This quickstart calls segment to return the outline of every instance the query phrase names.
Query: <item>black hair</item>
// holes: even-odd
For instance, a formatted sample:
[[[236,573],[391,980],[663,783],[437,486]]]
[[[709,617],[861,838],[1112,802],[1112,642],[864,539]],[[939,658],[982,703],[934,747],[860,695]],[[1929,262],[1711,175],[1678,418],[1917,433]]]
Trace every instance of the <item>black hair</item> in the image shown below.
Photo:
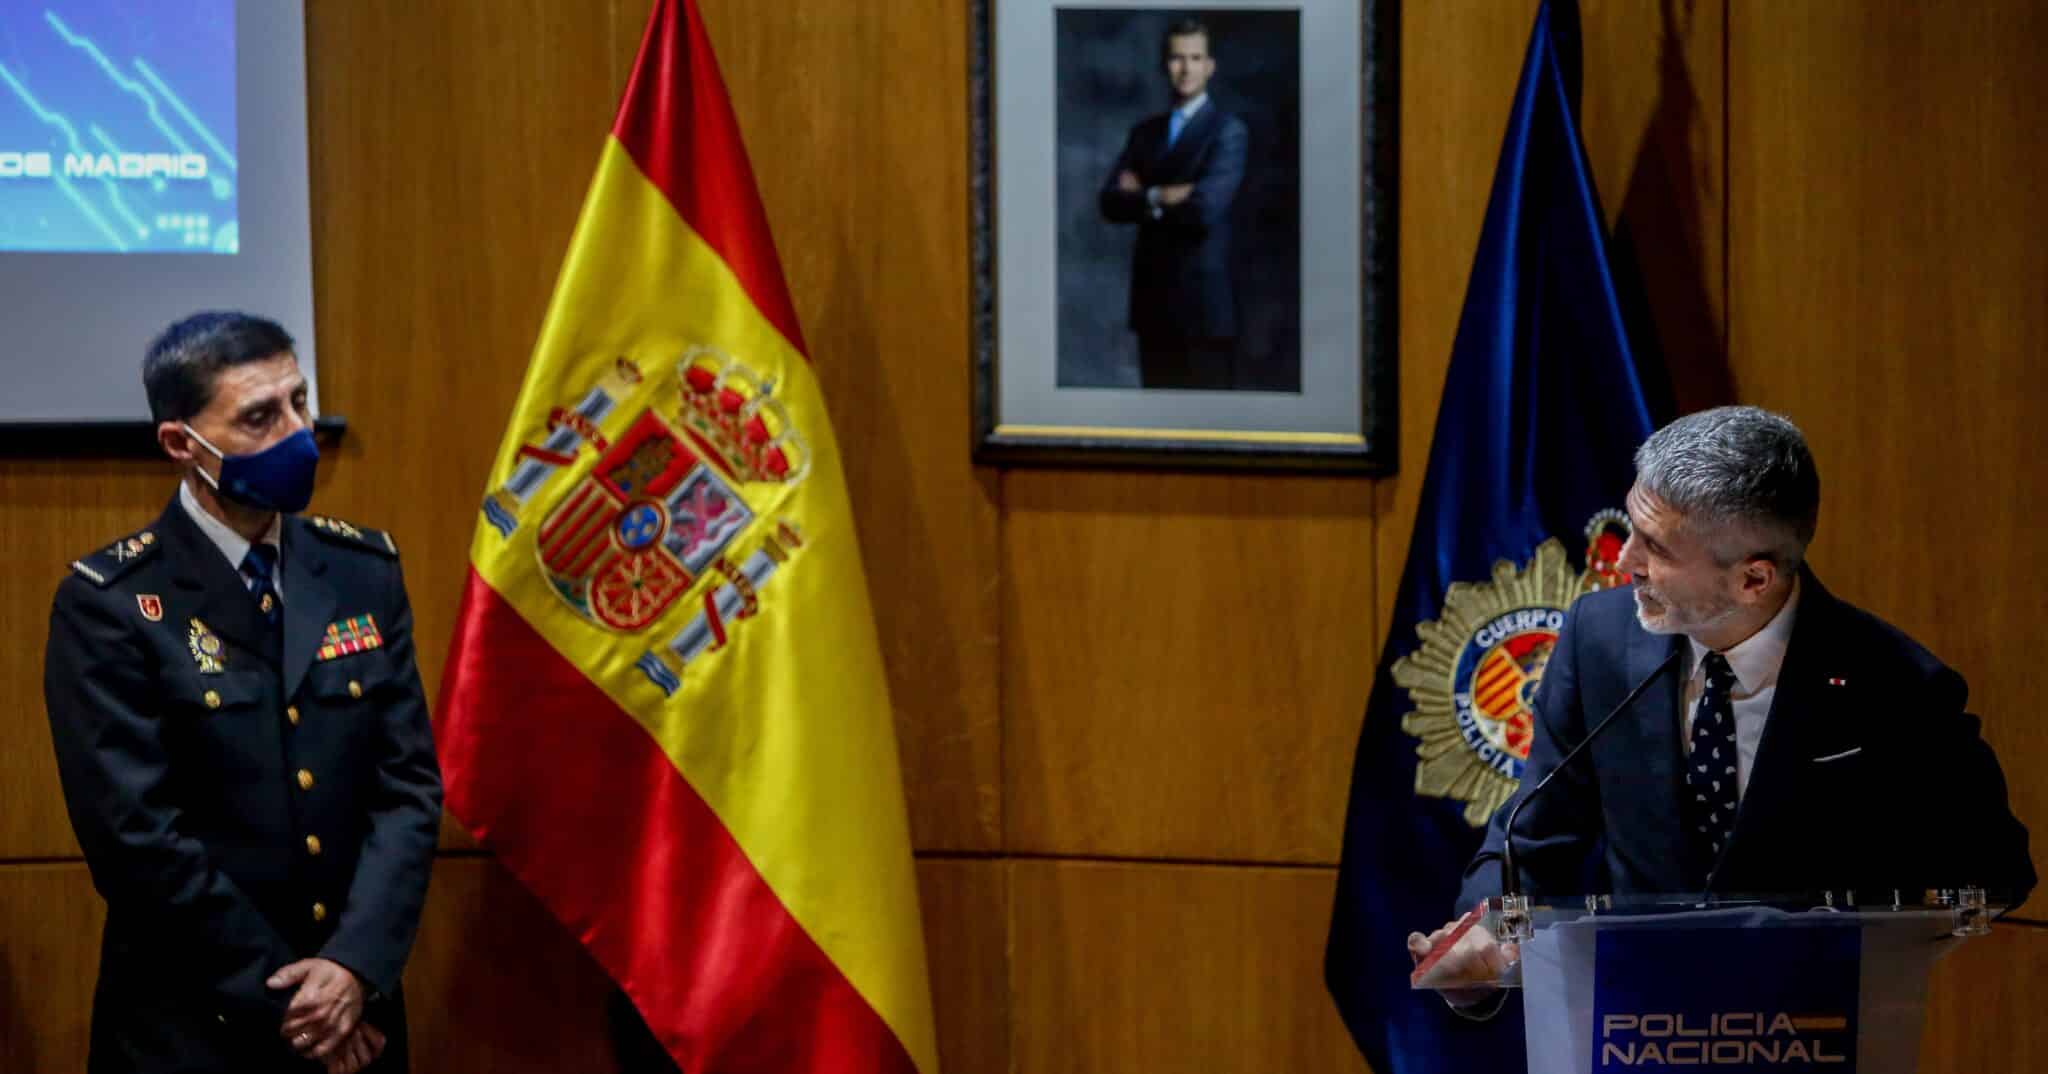
[[[1182,17],[1171,23],[1161,40],[1162,60],[1170,55],[1171,43],[1173,38],[1198,35],[1204,38],[1205,48],[1213,58],[1214,52],[1213,38],[1205,23],[1195,17]]]
[[[219,372],[228,367],[267,359],[292,350],[295,341],[277,322],[240,312],[206,310],[173,323],[150,344],[143,361],[143,382],[154,422],[185,421],[202,411],[210,402]]]

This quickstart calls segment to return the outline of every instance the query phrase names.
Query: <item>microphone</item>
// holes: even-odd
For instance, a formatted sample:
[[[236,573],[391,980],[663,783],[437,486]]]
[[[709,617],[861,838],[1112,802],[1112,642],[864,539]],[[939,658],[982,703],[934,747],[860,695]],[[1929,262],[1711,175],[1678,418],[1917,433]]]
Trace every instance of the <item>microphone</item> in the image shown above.
[[[1635,685],[1615,707],[1527,794],[1522,796],[1509,813],[1504,832],[1501,864],[1504,919],[1519,911],[1521,924],[1526,924],[1526,908],[1521,906],[1522,898],[1517,871],[1514,866],[1514,826],[1522,809],[1534,799],[1620,715],[1658,678],[1674,664],[1686,647],[1678,644],[1651,672]],[[1517,931],[1514,923],[1508,921],[1505,931]]]

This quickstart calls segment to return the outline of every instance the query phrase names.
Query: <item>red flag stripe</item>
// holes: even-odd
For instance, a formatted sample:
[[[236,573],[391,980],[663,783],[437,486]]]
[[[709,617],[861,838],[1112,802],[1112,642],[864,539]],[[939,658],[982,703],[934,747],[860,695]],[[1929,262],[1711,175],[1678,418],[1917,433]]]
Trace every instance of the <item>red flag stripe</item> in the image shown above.
[[[636,1003],[685,1071],[742,1074],[917,1074],[914,1063],[889,1027],[788,912],[714,814],[641,726],[546,642],[474,570],[469,574],[438,710],[467,712],[459,727],[437,726],[449,808],[583,943]],[[499,829],[519,835],[501,847],[493,837]]]
[[[649,180],[660,189],[681,216],[729,266],[760,312],[800,352],[809,356],[732,108],[709,40],[694,3],[684,0],[662,0],[650,21],[612,132]]]

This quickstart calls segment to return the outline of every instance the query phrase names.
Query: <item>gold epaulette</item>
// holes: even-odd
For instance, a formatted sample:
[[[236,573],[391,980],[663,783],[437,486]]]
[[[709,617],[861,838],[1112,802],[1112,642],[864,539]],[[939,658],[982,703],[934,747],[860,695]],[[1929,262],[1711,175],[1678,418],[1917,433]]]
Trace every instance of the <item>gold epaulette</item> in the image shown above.
[[[364,549],[395,559],[399,554],[395,543],[387,532],[360,527],[348,522],[324,516],[308,514],[302,517],[316,533],[337,544]]]
[[[146,530],[118,540],[108,547],[75,560],[70,564],[73,571],[102,588],[108,586],[138,565],[154,555],[161,546],[153,532]]]

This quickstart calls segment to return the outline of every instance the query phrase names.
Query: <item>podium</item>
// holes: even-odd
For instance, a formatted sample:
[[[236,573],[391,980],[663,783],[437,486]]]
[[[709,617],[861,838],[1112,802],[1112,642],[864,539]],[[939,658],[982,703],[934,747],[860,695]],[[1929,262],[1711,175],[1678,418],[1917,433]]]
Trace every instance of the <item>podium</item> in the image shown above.
[[[1979,889],[1917,893],[1910,904],[1889,890],[1877,904],[1858,903],[1854,891],[1811,895],[1591,897],[1534,903],[1522,896],[1496,898],[1468,913],[1416,968],[1412,987],[1443,991],[1464,1002],[1498,989],[1520,990],[1530,1074],[1606,1074],[1630,1071],[1813,1072],[1907,1074],[1916,1069],[1929,972],[1936,961],[1966,939],[1986,934],[1996,912]],[[1492,1009],[1502,998],[1492,995],[1473,1009]]]

